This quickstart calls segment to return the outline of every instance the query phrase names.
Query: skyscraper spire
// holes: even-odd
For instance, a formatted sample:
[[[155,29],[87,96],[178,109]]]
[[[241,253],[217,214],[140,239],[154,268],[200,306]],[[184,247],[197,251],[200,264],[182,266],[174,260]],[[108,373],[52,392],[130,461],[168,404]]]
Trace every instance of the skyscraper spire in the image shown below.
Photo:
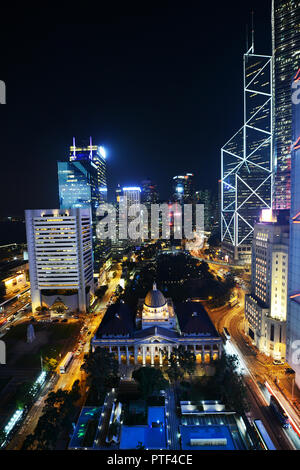
[[[75,136],[73,136],[73,156],[76,157],[76,152],[75,148],[76,148]]]
[[[252,43],[251,47],[252,51],[252,54],[254,54],[254,13],[253,9],[251,13],[252,19],[252,28],[251,32],[252,38]]]
[[[90,159],[92,160],[93,159],[92,146],[92,138],[90,135]]]

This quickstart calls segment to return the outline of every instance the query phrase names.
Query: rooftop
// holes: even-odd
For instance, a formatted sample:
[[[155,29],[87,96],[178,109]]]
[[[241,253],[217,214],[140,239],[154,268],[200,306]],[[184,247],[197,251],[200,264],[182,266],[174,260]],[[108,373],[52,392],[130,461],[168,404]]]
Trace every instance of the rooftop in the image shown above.
[[[136,449],[140,442],[146,449],[166,449],[166,441],[165,418],[165,412],[164,407],[154,406],[150,406],[148,409],[148,424],[146,425],[129,426],[123,425],[122,427],[120,441],[120,449]]]
[[[182,303],[175,304],[175,310],[178,320],[181,332],[184,334],[191,335],[193,334],[206,336],[217,337],[219,336],[203,305],[199,302],[186,302]]]
[[[108,308],[98,329],[96,333],[96,338],[100,338],[104,336],[116,335],[117,336],[125,336],[132,335],[135,329],[135,315],[132,313],[127,305],[123,303],[117,303],[108,307]]]
[[[180,426],[181,442],[182,450],[236,450],[231,434],[229,427],[225,425],[221,425],[215,426],[203,425],[205,426]]]
[[[166,300],[164,296],[161,291],[157,289],[156,284],[155,282],[153,285],[153,289],[148,292],[145,298],[145,302],[144,302],[147,307],[158,308],[162,307],[166,304]]]
[[[93,419],[99,420],[101,415],[102,407],[93,407],[83,407],[81,412],[69,445],[69,448],[79,448],[83,447],[83,445],[87,430],[89,421]],[[90,443],[85,445],[84,447],[92,447],[95,436],[94,435]]]

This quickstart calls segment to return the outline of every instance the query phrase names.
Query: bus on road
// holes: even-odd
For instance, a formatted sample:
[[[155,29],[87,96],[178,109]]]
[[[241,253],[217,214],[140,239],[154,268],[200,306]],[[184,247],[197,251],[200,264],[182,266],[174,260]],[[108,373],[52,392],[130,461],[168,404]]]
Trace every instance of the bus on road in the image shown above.
[[[62,374],[66,373],[67,370],[72,361],[73,357],[73,353],[72,352],[68,352],[67,354],[60,365],[60,373]]]
[[[285,428],[289,428],[290,426],[289,418],[288,417],[286,413],[280,404],[277,398],[273,395],[271,395],[270,400],[270,407],[274,412],[278,419],[281,425]]]
[[[260,445],[263,450],[276,450],[276,448],[274,445],[261,420],[254,420],[253,425],[259,440]]]

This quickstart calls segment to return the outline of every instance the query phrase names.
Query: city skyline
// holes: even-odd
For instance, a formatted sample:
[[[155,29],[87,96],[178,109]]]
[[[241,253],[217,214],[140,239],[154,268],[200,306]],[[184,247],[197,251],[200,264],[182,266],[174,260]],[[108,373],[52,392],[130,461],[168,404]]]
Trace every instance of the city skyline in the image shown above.
[[[300,0],[253,0],[249,2],[224,2],[155,6],[125,4],[99,15],[99,23],[59,23],[29,22],[30,9],[20,8],[23,24],[6,22],[0,33],[0,51],[3,55],[3,74],[0,78],[1,173],[0,244],[0,450],[39,451],[98,451],[99,462],[144,468],[144,463],[200,464],[205,450],[247,456],[243,451],[300,450],[300,151]],[[132,450],[136,457],[126,457],[122,450]]]
[[[7,48],[2,50],[3,68],[8,75],[1,77],[7,85],[7,107],[1,107],[0,122],[3,134],[2,149],[13,157],[4,161],[3,170],[14,177],[14,182],[24,196],[20,202],[13,193],[7,202],[4,216],[36,205],[35,190],[40,194],[41,207],[54,207],[58,205],[56,189],[56,161],[63,160],[74,136],[79,139],[92,137],[96,144],[105,146],[107,151],[109,198],[118,182],[131,186],[148,177],[155,182],[162,193],[162,199],[166,199],[171,191],[173,175],[194,172],[196,186],[200,189],[211,189],[217,192],[216,180],[220,178],[218,150],[233,128],[238,126],[243,112],[239,97],[242,92],[241,70],[242,66],[241,56],[246,50],[245,30],[251,21],[250,9],[255,8],[255,38],[257,46],[265,53],[271,53],[270,34],[266,34],[266,25],[270,32],[271,3],[262,6],[257,0],[253,5],[225,6],[213,12],[209,7],[184,9],[168,8],[158,11],[154,7],[148,18],[143,15],[138,16],[109,18],[99,32],[85,24],[81,28],[80,39],[73,39],[73,25],[58,25],[32,41],[32,35],[40,29],[36,24],[30,33],[19,27],[14,37],[22,37],[22,43],[18,42],[18,54],[13,56],[15,41],[7,42]],[[203,16],[213,14],[215,27],[211,29],[203,20]],[[225,46],[230,52],[215,59],[220,48]],[[22,83],[16,79],[21,67],[25,76]],[[0,190],[3,199],[8,188],[5,181]],[[220,81],[219,69],[227,71]],[[178,21],[181,25],[180,34],[174,26]],[[16,162],[21,171],[13,174]],[[164,33],[166,24],[169,30],[168,36]],[[89,63],[95,71],[89,74]],[[26,66],[27,51],[31,52]],[[53,54],[59,43],[59,53]],[[19,135],[17,142],[11,134]],[[13,28],[5,36],[10,38]],[[138,44],[134,40],[140,36]],[[94,76],[99,70],[99,78]]]

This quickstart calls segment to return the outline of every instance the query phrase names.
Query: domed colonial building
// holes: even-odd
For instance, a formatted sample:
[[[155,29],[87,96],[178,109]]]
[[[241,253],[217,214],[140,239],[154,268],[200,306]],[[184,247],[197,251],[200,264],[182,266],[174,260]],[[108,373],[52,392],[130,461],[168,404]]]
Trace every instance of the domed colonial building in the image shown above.
[[[209,362],[220,357],[222,349],[222,341],[202,304],[198,302],[186,302],[180,303],[174,306],[171,298],[166,299],[161,291],[157,289],[155,282],[152,289],[147,294],[145,298],[140,300],[137,313],[131,312],[127,305],[122,302],[109,307],[92,341],[92,348],[103,347],[116,354],[119,362],[138,364],[162,365],[164,354],[171,355],[172,349],[181,345],[195,353],[198,362]]]
[[[157,288],[155,282],[153,285],[153,289],[148,292],[146,296],[143,304],[142,317],[142,328],[148,328],[151,326],[161,326],[167,328],[176,328],[176,320],[174,312],[173,305],[169,299],[169,304],[163,294]]]

